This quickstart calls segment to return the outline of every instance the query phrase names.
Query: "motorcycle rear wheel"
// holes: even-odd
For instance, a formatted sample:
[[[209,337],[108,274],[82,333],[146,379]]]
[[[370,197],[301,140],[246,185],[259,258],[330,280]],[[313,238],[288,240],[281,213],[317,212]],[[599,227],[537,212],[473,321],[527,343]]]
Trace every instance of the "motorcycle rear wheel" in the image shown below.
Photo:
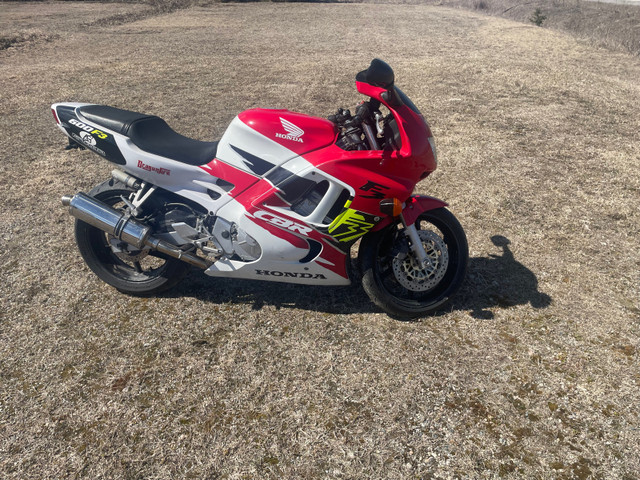
[[[157,294],[174,286],[188,273],[190,266],[184,262],[164,255],[159,252],[148,249],[139,250],[109,235],[105,232],[82,221],[75,220],[75,238],[80,253],[88,266],[100,279],[124,293],[137,296],[147,296]],[[128,197],[132,191],[122,184],[113,180],[108,180],[95,187],[89,192],[89,196],[93,197],[118,210],[125,206],[120,196]]]
[[[393,317],[407,319],[419,317],[443,307],[462,284],[466,273],[468,258],[468,246],[466,236],[462,227],[454,215],[444,208],[437,208],[423,213],[416,221],[416,227],[432,264],[425,269],[419,268],[408,245],[401,245],[406,242],[401,225],[393,225],[378,232],[372,233],[363,238],[359,251],[359,260],[363,275],[362,280],[363,288],[373,302]]]

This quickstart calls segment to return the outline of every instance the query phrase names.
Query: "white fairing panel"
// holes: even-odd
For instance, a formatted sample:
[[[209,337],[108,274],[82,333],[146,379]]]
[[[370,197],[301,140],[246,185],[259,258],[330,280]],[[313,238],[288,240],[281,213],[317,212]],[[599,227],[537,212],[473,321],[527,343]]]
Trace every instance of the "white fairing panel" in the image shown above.
[[[304,263],[299,262],[308,252],[308,248],[297,248],[287,241],[276,236],[250,219],[252,217],[239,202],[231,201],[218,211],[221,217],[235,221],[239,227],[253,237],[260,245],[262,249],[262,255],[258,260],[251,262],[223,259],[216,262],[207,269],[205,273],[211,276],[266,280],[302,284],[325,285],[350,285],[350,280],[337,274],[315,261]]]
[[[244,123],[237,116],[231,123],[223,135],[219,143],[217,153],[217,158],[237,168],[252,174],[257,173],[248,160],[239,153],[237,149],[241,150],[257,157],[274,166],[278,166],[290,159],[299,155],[294,152],[261,134],[256,131]]]
[[[225,203],[231,199],[226,192],[216,185],[216,178],[197,166],[189,165],[143,151],[131,142],[128,137],[117,135],[116,141],[127,162],[123,168],[138,177],[162,188],[195,201],[214,213]],[[212,190],[222,195],[216,200],[212,199],[206,190]]]

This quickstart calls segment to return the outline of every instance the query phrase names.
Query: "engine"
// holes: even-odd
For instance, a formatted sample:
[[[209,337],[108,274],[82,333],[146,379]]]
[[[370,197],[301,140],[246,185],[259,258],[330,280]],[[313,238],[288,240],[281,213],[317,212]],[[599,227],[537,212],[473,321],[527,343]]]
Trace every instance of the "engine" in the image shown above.
[[[134,217],[144,224],[150,226],[155,237],[174,246],[179,247],[182,251],[194,253],[198,250],[209,259],[214,261],[223,258],[246,261],[255,261],[261,256],[262,251],[257,241],[246,232],[233,223],[204,211],[199,205],[165,190],[155,188],[154,195],[148,195],[143,207],[141,202],[136,202],[136,198],[144,198],[143,190],[145,186],[139,183],[136,178],[117,170],[111,173],[115,179],[136,190],[126,203]]]
[[[257,260],[261,254],[261,249],[257,241],[234,223],[229,222],[222,218],[209,215],[196,215],[185,205],[170,205],[171,209],[162,215],[162,219],[156,231],[156,236],[183,249],[197,249],[211,259],[228,258],[236,260],[249,261]]]

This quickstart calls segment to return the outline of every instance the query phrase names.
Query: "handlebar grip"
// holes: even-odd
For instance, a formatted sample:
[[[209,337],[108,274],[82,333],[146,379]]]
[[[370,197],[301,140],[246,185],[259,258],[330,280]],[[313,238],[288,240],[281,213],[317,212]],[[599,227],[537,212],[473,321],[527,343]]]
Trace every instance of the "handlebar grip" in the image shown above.
[[[359,115],[357,114],[351,118],[348,123],[352,127],[357,127],[361,125],[363,121],[363,118]]]

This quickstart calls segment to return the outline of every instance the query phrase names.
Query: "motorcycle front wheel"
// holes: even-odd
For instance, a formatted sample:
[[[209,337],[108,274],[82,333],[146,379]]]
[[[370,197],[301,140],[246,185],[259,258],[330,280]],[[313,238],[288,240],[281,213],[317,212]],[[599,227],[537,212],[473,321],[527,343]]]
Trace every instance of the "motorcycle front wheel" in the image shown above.
[[[100,279],[124,293],[139,296],[146,296],[156,294],[171,288],[183,278],[190,268],[185,262],[169,257],[148,248],[138,249],[121,241],[105,232],[82,221],[76,219],[75,228],[75,237],[78,248],[87,265]],[[126,206],[121,197],[128,198],[132,191],[125,186],[113,180],[108,180],[92,189],[88,195],[119,211]]]
[[[361,268],[363,288],[373,302],[394,318],[415,318],[434,311],[444,306],[450,298],[461,286],[465,276],[468,262],[468,246],[466,236],[462,227],[454,215],[444,208],[439,208],[422,213],[416,221],[417,231],[431,264],[427,267],[421,268],[413,255],[401,224],[395,224],[380,231],[371,233],[362,239],[358,257]]]

